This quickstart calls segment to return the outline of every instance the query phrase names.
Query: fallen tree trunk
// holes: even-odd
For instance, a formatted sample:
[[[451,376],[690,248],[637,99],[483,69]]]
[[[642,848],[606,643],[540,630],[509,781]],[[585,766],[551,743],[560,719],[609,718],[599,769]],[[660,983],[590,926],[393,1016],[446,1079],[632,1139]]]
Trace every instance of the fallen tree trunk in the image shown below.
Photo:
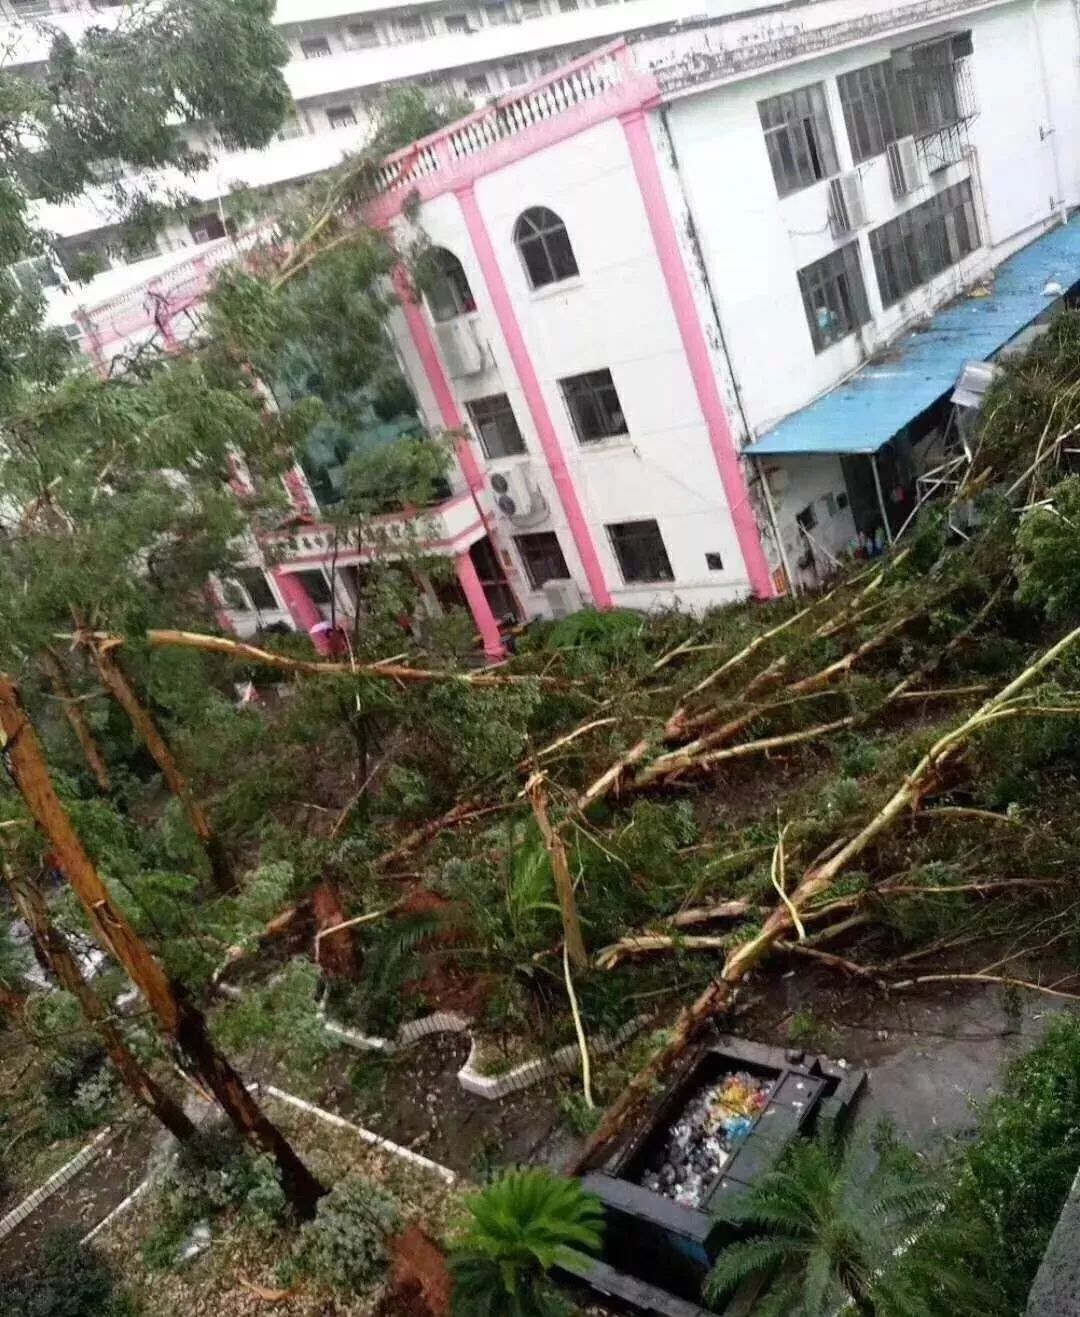
[[[59,655],[51,647],[45,647],[42,652],[42,661],[54,691],[62,706],[64,714],[79,744],[87,764],[101,792],[106,795],[110,790],[110,778],[104,758],[87,722],[81,705],[75,698]]]
[[[1014,707],[1015,698],[1080,639],[1079,627],[1060,640],[955,729],[938,738],[876,815],[827,860],[809,870],[787,901],[778,905],[757,934],[735,947],[726,958],[720,975],[697,1000],[681,1012],[668,1042],[633,1079],[605,1115],[570,1170],[577,1175],[592,1165],[637,1111],[657,1081],[684,1055],[706,1023],[727,1008],[744,977],[794,928],[794,915],[829,891],[837,877],[904,813],[916,806],[942,768],[985,725],[996,721]],[[1080,717],[1080,705],[1072,713]]]
[[[119,1028],[96,993],[86,980],[62,933],[49,918],[46,904],[40,889],[26,875],[17,875],[6,862],[2,867],[3,878],[20,913],[30,929],[50,969],[61,986],[76,999],[85,1017],[101,1038],[106,1051],[124,1084],[138,1102],[182,1143],[194,1137],[196,1129],[181,1107],[153,1078],[128,1047]]]
[[[538,773],[532,776],[525,787],[543,840],[551,861],[553,876],[562,918],[564,942],[570,961],[577,969],[588,968],[589,961],[582,934],[565,845],[561,835],[550,823],[542,775]]]
[[[320,883],[312,894],[312,907],[316,924],[315,958],[325,975],[332,979],[355,981],[359,975],[359,957],[354,928],[349,926],[339,891],[333,882],[327,880]]]
[[[296,659],[225,637],[177,630],[148,630],[144,638],[151,647],[184,647],[221,655],[284,672],[312,675],[345,675],[373,677],[407,683],[456,682],[481,687],[501,687],[534,683],[552,689],[571,689],[577,684],[573,681],[539,675],[499,674],[430,670],[383,662],[357,664],[346,662]],[[96,644],[114,648],[124,644],[124,638],[103,633],[95,633],[89,638]]]
[[[215,883],[222,892],[235,889],[235,882],[223,849],[200,802],[196,798],[171,749],[112,652],[116,645],[91,637],[85,641],[104,684],[130,719],[141,740],[159,768],[171,792],[176,796],[209,860]]]
[[[115,902],[84,847],[54,789],[38,739],[17,690],[9,677],[0,676],[0,741],[9,772],[32,817],[49,840],[63,875],[81,902],[96,940],[115,957],[143,996],[162,1033],[172,1040],[188,1061],[194,1079],[211,1091],[242,1137],[276,1162],[285,1194],[302,1220],[312,1217],[324,1189],[274,1124],[268,1119],[231,1065],[216,1048],[202,1015],[178,983],[171,980]]]

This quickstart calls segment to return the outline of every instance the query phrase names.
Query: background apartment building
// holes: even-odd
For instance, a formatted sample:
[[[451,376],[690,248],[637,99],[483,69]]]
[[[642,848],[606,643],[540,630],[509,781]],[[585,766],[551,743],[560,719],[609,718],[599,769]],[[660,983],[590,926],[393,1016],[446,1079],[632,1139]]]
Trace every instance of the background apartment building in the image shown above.
[[[886,5],[865,0],[809,0],[804,4],[740,4],[736,13],[644,33],[584,56],[494,100],[481,112],[388,159],[371,221],[406,229],[405,202],[419,198],[415,220],[438,250],[443,277],[421,302],[403,301],[390,326],[427,425],[463,431],[450,500],[426,513],[421,540],[455,561],[460,588],[491,654],[499,651],[498,616],[549,614],[582,604],[700,608],[809,581],[855,543],[882,542],[911,510],[916,476],[938,456],[949,400],[966,361],[991,359],[1048,315],[1080,278],[1080,221],[1067,222],[1080,199],[1080,15],[1071,0],[927,0]],[[310,630],[355,599],[366,553],[332,554],[312,490],[295,480],[294,497],[308,524],[291,538],[287,558],[267,576],[254,556],[238,606],[222,618],[242,631],[279,618]],[[206,273],[182,269],[87,311],[85,342],[99,353],[130,335],[177,333]],[[627,0],[600,13],[643,13],[650,0]],[[236,251],[223,239],[205,252]]]
[[[177,177],[161,179],[206,204],[204,211],[170,228],[140,252],[122,249],[106,189],[91,191],[77,202],[41,208],[43,223],[59,237],[59,268],[38,261],[24,276],[49,283],[49,320],[77,336],[76,308],[114,296],[175,268],[193,248],[211,247],[231,232],[228,197],[234,186],[267,189],[282,187],[330,168],[366,143],[371,124],[365,107],[385,88],[405,83],[423,86],[433,94],[480,104],[543,75],[583,51],[619,36],[703,12],[697,0],[415,0],[405,5],[376,0],[279,0],[275,19],[292,55],[284,73],[297,108],[272,145],[262,151],[225,152],[191,123],[186,130],[191,146],[212,156],[210,169],[195,179]],[[124,0],[0,0],[0,44],[5,66],[31,69],[47,61],[52,29],[77,37],[90,26],[110,24],[123,12]],[[102,273],[85,283],[66,278],[95,267]]]

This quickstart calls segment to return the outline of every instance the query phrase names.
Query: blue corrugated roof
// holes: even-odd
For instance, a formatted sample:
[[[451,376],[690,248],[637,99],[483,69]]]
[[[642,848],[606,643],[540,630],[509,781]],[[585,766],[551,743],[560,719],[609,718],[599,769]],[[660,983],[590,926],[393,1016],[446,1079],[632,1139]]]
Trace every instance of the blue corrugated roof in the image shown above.
[[[1080,216],[1036,240],[997,267],[990,296],[964,296],[934,316],[928,325],[897,340],[882,360],[864,367],[853,378],[784,420],[747,449],[751,455],[826,453],[854,454],[875,452],[892,438],[903,426],[953,387],[965,362],[988,359],[1052,303],[1042,290],[1052,280],[1066,290],[1080,278]]]

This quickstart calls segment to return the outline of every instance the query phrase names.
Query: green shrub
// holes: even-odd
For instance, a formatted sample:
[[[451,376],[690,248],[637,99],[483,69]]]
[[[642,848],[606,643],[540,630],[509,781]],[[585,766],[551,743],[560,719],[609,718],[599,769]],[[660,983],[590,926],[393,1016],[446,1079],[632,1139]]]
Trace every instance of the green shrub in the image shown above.
[[[275,1165],[268,1157],[252,1155],[231,1129],[219,1128],[199,1132],[195,1139],[181,1147],[158,1181],[158,1222],[143,1246],[143,1258],[151,1268],[166,1268],[175,1257],[177,1246],[194,1225],[230,1210],[241,1210],[249,1224],[266,1232],[286,1219],[288,1208]]]
[[[482,1192],[466,1201],[471,1218],[452,1257],[455,1282],[453,1309],[456,1317],[553,1317],[562,1303],[544,1284],[547,1273],[572,1250],[596,1251],[600,1247],[603,1210],[599,1200],[584,1191],[578,1181],[563,1178],[539,1168],[508,1172]]]
[[[93,1248],[80,1245],[78,1231],[53,1231],[47,1233],[18,1271],[0,1278],[0,1314],[22,1317],[129,1317],[135,1310],[131,1300],[123,1294],[102,1255]]]
[[[979,1134],[962,1158],[959,1177],[942,1213],[912,1248],[909,1262],[924,1278],[924,1311],[928,1317],[1013,1317],[1024,1310],[1027,1294],[1080,1163],[1080,1017],[1073,1015],[1056,1018],[1039,1045],[1015,1062],[1008,1071],[1003,1092],[983,1106]],[[970,1279],[971,1303],[957,1307],[956,1296],[938,1294],[934,1277],[956,1265],[957,1236],[962,1240],[962,1262]]]
[[[394,1200],[372,1181],[359,1177],[349,1177],[340,1181],[319,1202],[316,1217],[302,1228],[295,1264],[302,1273],[344,1290],[361,1291],[371,1288],[383,1278],[387,1260],[386,1241],[401,1225],[400,1212]]]

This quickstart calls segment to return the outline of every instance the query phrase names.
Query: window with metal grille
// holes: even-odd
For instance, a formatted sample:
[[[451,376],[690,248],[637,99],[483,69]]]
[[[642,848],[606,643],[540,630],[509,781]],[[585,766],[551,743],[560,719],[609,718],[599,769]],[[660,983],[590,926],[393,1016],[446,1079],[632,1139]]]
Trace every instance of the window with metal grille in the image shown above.
[[[348,126],[353,126],[357,123],[355,112],[351,106],[346,105],[328,108],[326,112],[330,128],[336,130]]]
[[[242,569],[237,572],[237,579],[248,597],[253,609],[261,611],[277,611],[280,606],[262,571],[256,568]]]
[[[560,385],[579,443],[586,444],[628,433],[626,421],[610,370],[603,369],[560,380]]]
[[[642,520],[608,525],[606,529],[625,583],[670,581],[675,578],[658,524],[655,520]]]
[[[892,306],[909,292],[955,264],[978,247],[980,240],[970,181],[963,180],[870,233],[870,244],[883,305]]]
[[[443,248],[433,248],[427,255],[422,273],[426,289],[425,296],[433,319],[440,324],[476,310],[476,305],[467,276],[459,259],[451,252]]]
[[[532,288],[537,289],[577,276],[580,270],[564,223],[556,213],[544,207],[534,207],[524,212],[515,225],[514,240],[522,259]]]
[[[538,532],[513,537],[532,590],[541,590],[545,582],[554,579],[570,579],[570,573],[557,536],[554,532]]]
[[[839,172],[834,142],[822,84],[817,83],[759,102],[758,108],[771,166],[779,195],[782,197]]]
[[[871,319],[859,259],[858,242],[852,242],[799,271],[798,278],[807,319],[815,351],[819,353]]]
[[[880,154],[888,144],[910,134],[909,117],[891,60],[885,61],[839,76],[838,85],[854,161],[857,163]]]
[[[525,444],[509,400],[504,393],[474,400],[466,404],[474,428],[479,438],[486,457],[490,459],[522,454],[526,451]]]
[[[491,91],[489,78],[485,72],[465,77],[465,91],[467,95],[475,97],[487,95]]]
[[[463,13],[448,14],[445,18],[445,23],[446,29],[449,34],[468,34],[472,31],[469,16]]]
[[[311,59],[329,57],[332,53],[330,43],[324,35],[300,40],[301,51],[305,59]]]

